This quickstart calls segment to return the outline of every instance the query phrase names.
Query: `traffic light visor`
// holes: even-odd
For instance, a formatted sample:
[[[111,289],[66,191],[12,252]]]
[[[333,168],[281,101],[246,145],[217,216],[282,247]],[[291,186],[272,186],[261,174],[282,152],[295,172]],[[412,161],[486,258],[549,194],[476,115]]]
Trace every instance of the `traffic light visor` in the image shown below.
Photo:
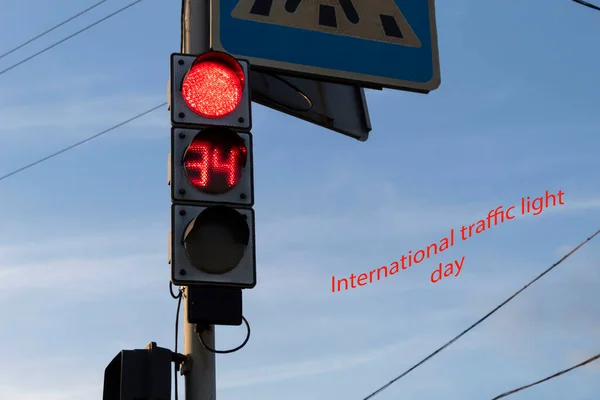
[[[226,53],[216,52],[208,52],[198,57],[193,63],[183,80],[181,90],[184,101],[193,112],[205,118],[221,118],[233,112],[239,105],[241,101],[246,77],[243,69],[237,60]]]

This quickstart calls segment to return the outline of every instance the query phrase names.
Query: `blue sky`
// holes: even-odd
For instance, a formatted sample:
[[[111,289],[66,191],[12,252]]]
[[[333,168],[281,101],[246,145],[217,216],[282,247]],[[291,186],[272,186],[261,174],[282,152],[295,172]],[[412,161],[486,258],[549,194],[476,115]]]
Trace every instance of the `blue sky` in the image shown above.
[[[244,294],[244,311],[253,328],[250,342],[241,352],[217,357],[219,399],[362,399],[464,329],[596,230],[600,221],[599,112],[600,13],[564,0],[540,2],[456,0],[437,4],[442,80],[440,88],[428,95],[391,91],[367,92],[373,131],[365,144],[260,106],[254,106],[255,186],[257,229],[258,286]],[[101,398],[104,367],[122,349],[142,348],[150,341],[172,348],[176,302],[168,294],[167,244],[170,200],[166,177],[170,127],[166,108],[71,151],[1,182],[0,233],[0,396],[3,400],[67,400]],[[179,50],[179,4],[175,1],[146,1],[0,77],[0,175],[115,124],[166,100],[169,54]],[[598,301],[600,244],[596,239],[454,345],[379,395],[376,399],[486,399],[551,374],[596,354],[600,323]],[[496,206],[517,204],[522,196],[539,196],[546,191],[564,190],[565,205],[533,217],[521,217],[494,228],[398,275],[345,293],[330,293],[331,275],[349,276],[387,265],[402,255],[438,240],[451,229],[475,222]],[[0,54],[93,3],[73,0],[50,1],[0,3]],[[508,398],[512,399],[591,400],[600,392],[600,364],[596,363]],[[0,61],[0,70],[127,3],[110,0],[98,9]],[[438,263],[466,256],[461,275],[432,284],[428,278]],[[245,338],[242,327],[217,329],[217,347],[233,348]]]

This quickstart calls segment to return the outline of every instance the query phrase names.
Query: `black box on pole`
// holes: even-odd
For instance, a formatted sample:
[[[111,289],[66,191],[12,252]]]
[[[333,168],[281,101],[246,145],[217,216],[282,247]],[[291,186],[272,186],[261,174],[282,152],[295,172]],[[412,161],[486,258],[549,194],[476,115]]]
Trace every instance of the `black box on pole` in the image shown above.
[[[242,323],[242,288],[237,288],[190,285],[187,290],[188,302],[187,318],[189,323],[193,324],[208,325],[217,325],[240,326]]]

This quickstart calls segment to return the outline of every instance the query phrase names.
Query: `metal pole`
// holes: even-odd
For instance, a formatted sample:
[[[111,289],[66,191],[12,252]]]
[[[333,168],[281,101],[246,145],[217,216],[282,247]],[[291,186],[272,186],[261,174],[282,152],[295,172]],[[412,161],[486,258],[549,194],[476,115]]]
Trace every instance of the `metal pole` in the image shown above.
[[[183,53],[198,55],[207,51],[210,49],[210,0],[184,0],[184,8],[183,13],[184,17],[182,23],[183,39],[182,47]]]
[[[184,299],[184,354],[192,359],[189,370],[185,376],[185,400],[216,400],[216,365],[215,354],[205,349],[200,342],[193,324],[189,323],[187,319],[188,301],[188,295]],[[184,0],[182,27],[182,53],[198,55],[210,50],[210,34],[209,27],[210,21],[209,6],[210,0]],[[214,349],[215,343],[214,326],[209,326],[208,330],[202,333],[202,337],[206,345]]]
[[[186,295],[184,299],[184,354],[192,359],[189,365],[189,369],[185,375],[185,400],[216,400],[216,365],[215,354],[205,349],[200,342],[193,324],[188,323],[187,318],[188,299]],[[202,333],[202,337],[206,345],[214,349],[215,341],[214,330],[214,326],[210,326],[209,329]]]

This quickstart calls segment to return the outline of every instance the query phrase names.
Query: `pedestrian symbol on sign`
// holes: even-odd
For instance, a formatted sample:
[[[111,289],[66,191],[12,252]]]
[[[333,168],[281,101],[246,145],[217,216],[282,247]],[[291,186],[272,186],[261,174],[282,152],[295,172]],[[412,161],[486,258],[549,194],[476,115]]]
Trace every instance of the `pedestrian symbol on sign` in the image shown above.
[[[372,41],[378,41],[412,47],[420,47],[421,43],[417,37],[394,0],[245,0],[240,0],[231,15],[235,18],[313,31],[354,37]]]

